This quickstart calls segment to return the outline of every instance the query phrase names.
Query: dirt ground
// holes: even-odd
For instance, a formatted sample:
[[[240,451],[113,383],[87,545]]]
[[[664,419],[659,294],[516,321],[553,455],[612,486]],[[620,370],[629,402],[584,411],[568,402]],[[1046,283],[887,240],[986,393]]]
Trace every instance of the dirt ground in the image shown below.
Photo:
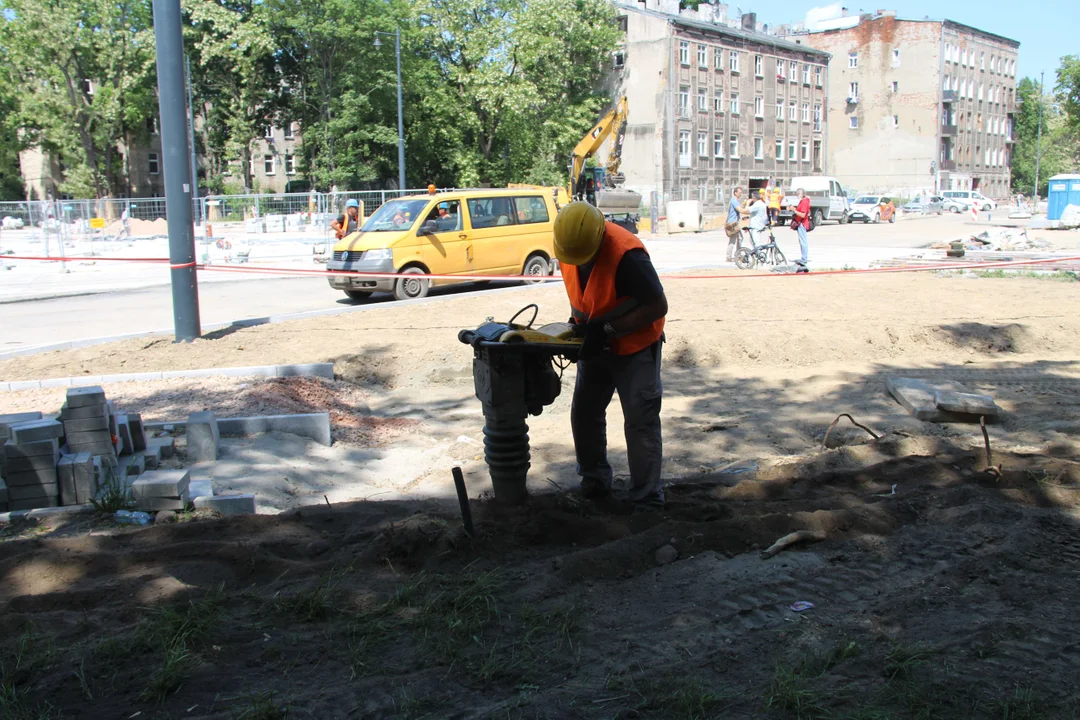
[[[109,396],[153,419],[178,419],[204,406],[220,413],[331,411],[336,441],[302,493],[268,486],[282,514],[231,519],[198,518],[145,529],[120,528],[95,515],[5,527],[0,541],[0,717],[321,718],[1080,718],[1075,670],[1080,659],[1072,618],[1080,587],[1080,389],[1075,281],[888,275],[727,281],[668,281],[671,313],[665,352],[665,471],[670,505],[662,514],[631,515],[618,503],[594,505],[577,495],[568,422],[571,367],[560,399],[531,422],[533,500],[524,508],[502,508],[487,499],[468,349],[456,342],[456,332],[535,300],[545,321],[565,318],[567,305],[559,287],[390,307],[383,311],[227,331],[185,347],[150,339],[20,358],[0,365],[4,380],[182,368],[333,360],[338,380],[208,380],[111,384]],[[994,395],[1007,413],[988,431],[999,476],[989,473],[979,428],[918,422],[883,391],[889,374],[954,380]],[[466,537],[449,490],[449,467],[466,469],[477,533]],[[58,409],[63,391],[0,393],[0,412]],[[235,449],[233,460],[257,456],[267,465],[301,451],[284,440]],[[878,442],[842,424],[821,451],[825,428],[843,411],[885,436]],[[823,536],[764,559],[759,550],[800,529]],[[617,403],[609,415],[612,463],[626,471]],[[332,506],[317,505],[316,479],[340,488]]]

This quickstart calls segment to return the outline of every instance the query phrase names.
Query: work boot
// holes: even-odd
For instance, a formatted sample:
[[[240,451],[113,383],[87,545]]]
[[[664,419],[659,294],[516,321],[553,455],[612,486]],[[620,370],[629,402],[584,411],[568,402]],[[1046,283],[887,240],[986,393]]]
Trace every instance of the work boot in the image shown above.
[[[600,499],[605,498],[611,495],[611,488],[598,479],[590,477],[583,477],[580,486],[582,496],[588,499]]]
[[[665,507],[665,500],[662,493],[655,493],[640,500],[633,502],[632,507],[633,514],[653,513],[662,512]]]

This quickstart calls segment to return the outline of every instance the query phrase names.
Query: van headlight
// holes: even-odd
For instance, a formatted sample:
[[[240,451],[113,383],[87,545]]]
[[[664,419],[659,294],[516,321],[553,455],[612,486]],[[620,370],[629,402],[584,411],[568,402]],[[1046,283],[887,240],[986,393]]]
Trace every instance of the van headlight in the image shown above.
[[[367,260],[392,260],[393,256],[392,249],[386,248],[380,249],[372,249],[365,252],[363,257]]]

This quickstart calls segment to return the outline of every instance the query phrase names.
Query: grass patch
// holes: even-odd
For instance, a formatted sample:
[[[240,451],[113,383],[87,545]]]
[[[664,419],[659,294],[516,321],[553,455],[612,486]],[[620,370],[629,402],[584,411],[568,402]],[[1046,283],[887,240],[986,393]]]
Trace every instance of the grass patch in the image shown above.
[[[808,720],[827,717],[828,714],[823,705],[823,697],[809,686],[808,679],[800,666],[793,667],[777,666],[774,677],[766,691],[764,699],[766,708],[787,713],[799,720]]]
[[[647,712],[659,717],[675,720],[699,720],[710,717],[719,710],[725,693],[709,689],[696,679],[685,677],[668,675],[662,679],[650,678],[634,683],[633,691],[641,698],[641,703],[635,708],[639,712]]]
[[[914,671],[918,668],[926,664],[930,656],[931,652],[919,646],[894,645],[885,656],[883,672],[889,680],[910,680]]]
[[[309,622],[326,619],[340,610],[337,587],[343,577],[352,570],[351,566],[343,569],[333,569],[321,578],[315,587],[276,598],[274,604],[277,612],[289,615],[301,622]]]
[[[103,463],[101,469],[103,477],[100,490],[91,501],[97,511],[111,515],[122,509],[130,509],[134,503],[130,488],[120,480],[114,460],[103,459]]]
[[[287,720],[290,716],[290,708],[286,705],[281,705],[275,702],[273,690],[262,693],[249,694],[240,706],[232,708],[232,720]]]
[[[1014,688],[1012,695],[1005,698],[992,701],[989,706],[991,717],[1001,720],[1040,720],[1051,717],[1044,703],[1031,687],[1017,685]]]
[[[847,659],[857,657],[861,654],[861,649],[855,641],[842,640],[832,648],[822,653],[816,653],[800,661],[798,665],[798,670],[803,677],[820,677]]]
[[[27,623],[21,633],[9,644],[5,646],[0,654],[0,684],[13,688],[27,679],[30,674],[48,664],[54,653],[51,637],[41,634],[33,623]]]
[[[47,703],[32,706],[13,684],[0,683],[0,718],[7,720],[52,720],[61,718],[60,714]]]
[[[1075,272],[1062,270],[1052,271],[994,269],[992,270],[975,271],[975,276],[979,278],[993,279],[1014,278],[1024,278],[1064,282],[1075,282],[1078,278]]]

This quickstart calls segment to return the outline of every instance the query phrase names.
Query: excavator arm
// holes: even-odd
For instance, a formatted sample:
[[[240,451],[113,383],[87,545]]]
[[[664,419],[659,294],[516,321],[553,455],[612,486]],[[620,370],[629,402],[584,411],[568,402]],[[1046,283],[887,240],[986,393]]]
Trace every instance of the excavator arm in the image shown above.
[[[628,110],[627,98],[623,96],[611,110],[607,112],[573,150],[570,166],[571,184],[571,198],[580,199],[584,196],[586,181],[584,174],[586,160],[595,154],[607,139],[614,135],[612,147],[609,152],[607,167],[608,172],[618,171]]]

